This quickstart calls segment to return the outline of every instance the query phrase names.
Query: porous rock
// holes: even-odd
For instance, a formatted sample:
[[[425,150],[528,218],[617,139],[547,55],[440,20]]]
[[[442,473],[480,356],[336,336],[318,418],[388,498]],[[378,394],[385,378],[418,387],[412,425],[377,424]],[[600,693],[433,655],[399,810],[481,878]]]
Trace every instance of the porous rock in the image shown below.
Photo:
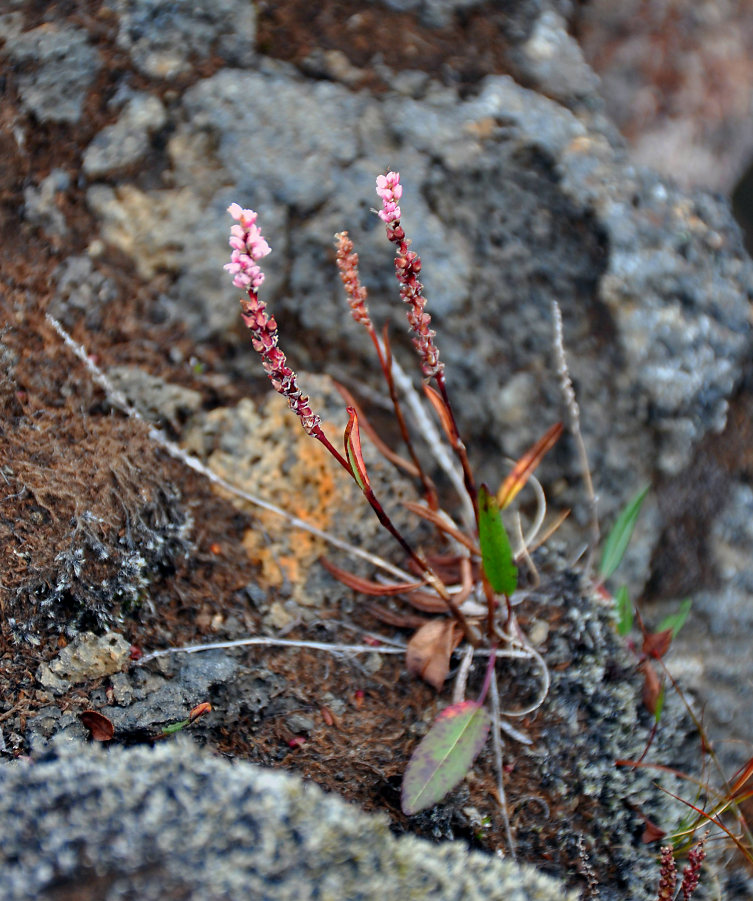
[[[412,899],[503,899],[507,901],[575,901],[577,895],[533,869],[472,852],[458,842],[436,846],[411,837],[393,838],[385,818],[373,817],[286,774],[262,770],[245,763],[233,764],[198,752],[189,743],[164,743],[151,748],[110,749],[109,753],[74,742],[59,742],[54,751],[41,759],[0,766],[0,814],[6,825],[0,853],[6,899],[16,901],[60,897],[60,891],[75,891],[77,899],[102,901],[134,895],[146,901],[175,897],[205,901],[245,897],[272,899],[369,899],[377,896]]]

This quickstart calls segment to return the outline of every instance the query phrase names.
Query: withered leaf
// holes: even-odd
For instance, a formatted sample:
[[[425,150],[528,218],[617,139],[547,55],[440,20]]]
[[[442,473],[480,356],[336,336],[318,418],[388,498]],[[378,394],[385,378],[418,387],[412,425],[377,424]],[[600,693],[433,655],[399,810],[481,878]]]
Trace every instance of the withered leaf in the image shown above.
[[[83,724],[89,731],[92,739],[96,741],[105,742],[112,739],[114,734],[114,727],[111,721],[102,714],[96,711],[90,710],[80,713],[79,718]]]
[[[418,675],[431,685],[439,692],[449,672],[451,655],[462,639],[462,631],[454,620],[446,619],[434,619],[419,628],[409,640],[406,652],[406,666],[409,671]]]
[[[642,652],[647,656],[659,659],[663,657],[669,649],[673,638],[673,629],[669,628],[659,632],[646,634],[643,641]]]

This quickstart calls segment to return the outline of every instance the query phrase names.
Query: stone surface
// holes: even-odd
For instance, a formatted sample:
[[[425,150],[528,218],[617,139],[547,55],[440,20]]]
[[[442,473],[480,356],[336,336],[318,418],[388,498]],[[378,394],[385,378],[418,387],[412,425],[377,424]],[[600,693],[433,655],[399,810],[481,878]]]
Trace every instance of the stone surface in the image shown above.
[[[132,165],[142,159],[150,150],[150,137],[165,125],[167,118],[166,110],[158,98],[145,94],[137,94],[128,101],[123,111],[116,122],[100,131],[88,147],[84,155],[82,168],[85,174],[92,178],[104,175],[120,168]]]
[[[253,4],[237,0],[196,0],[189,5],[165,0],[108,0],[107,7],[117,14],[119,23],[118,45],[128,53],[134,64],[141,72],[154,78],[168,79],[189,73],[193,65],[215,53],[229,66],[248,65],[253,57],[255,22],[255,8]]]
[[[82,633],[61,650],[51,662],[41,666],[37,676],[42,685],[60,692],[68,690],[71,685],[119,672],[128,660],[130,645],[120,634],[111,631],[99,636],[89,632]]]
[[[13,37],[7,42],[3,51],[17,68],[17,76],[20,95],[25,108],[34,114],[40,122],[77,123],[81,117],[85,99],[101,64],[97,51],[91,44],[85,31],[71,27],[59,28],[53,25],[45,25]]]
[[[205,901],[243,897],[274,899],[368,899],[376,896],[415,899],[503,899],[507,901],[575,901],[577,895],[532,869],[472,852],[460,843],[431,844],[411,837],[393,838],[385,819],[372,817],[285,774],[227,762],[198,752],[186,742],[164,742],[152,748],[112,749],[108,752],[67,741],[46,758],[0,767],[0,814],[6,824],[0,855],[7,901],[36,901],[72,890],[80,901],[114,899],[133,894],[146,901],[175,897]]]

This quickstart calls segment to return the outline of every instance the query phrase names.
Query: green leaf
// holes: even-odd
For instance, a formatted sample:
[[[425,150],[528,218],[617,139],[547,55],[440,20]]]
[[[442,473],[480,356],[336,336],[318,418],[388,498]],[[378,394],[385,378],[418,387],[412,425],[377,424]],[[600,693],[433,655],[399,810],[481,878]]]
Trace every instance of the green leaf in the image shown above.
[[[686,621],[692,605],[692,600],[688,598],[682,602],[678,611],[666,617],[662,621],[657,629],[658,632],[664,631],[668,629],[672,629],[672,638],[674,639]]]
[[[662,713],[665,701],[665,686],[662,686],[659,695],[657,699],[656,706],[654,713],[655,723],[658,724]]]
[[[189,725],[190,721],[191,720],[187,719],[186,720],[171,724],[162,728],[162,734],[167,735],[176,733],[184,728]]]
[[[617,568],[623,557],[630,541],[642,505],[649,490],[650,486],[647,485],[630,501],[619,515],[604,544],[599,572],[602,580],[609,578]]]
[[[499,594],[510,595],[516,590],[518,573],[514,564],[511,546],[503,525],[498,504],[495,497],[489,493],[485,485],[481,485],[478,496],[479,514],[479,538],[484,572],[494,591]]]
[[[464,778],[485,743],[490,727],[490,718],[485,709],[476,702],[467,700],[446,708],[439,714],[429,731],[413,752],[405,772],[402,785],[402,810],[407,815],[412,815],[435,805]]]
[[[618,618],[617,629],[619,635],[624,636],[628,635],[632,629],[634,616],[634,611],[632,602],[629,596],[627,586],[623,584],[617,592],[614,599]]]

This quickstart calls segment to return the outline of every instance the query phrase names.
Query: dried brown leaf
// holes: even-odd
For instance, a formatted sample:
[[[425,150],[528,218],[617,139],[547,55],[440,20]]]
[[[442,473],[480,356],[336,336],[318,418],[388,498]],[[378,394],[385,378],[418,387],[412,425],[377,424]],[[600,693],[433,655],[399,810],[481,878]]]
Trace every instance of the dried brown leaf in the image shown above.
[[[91,710],[82,712],[79,717],[84,726],[89,730],[91,738],[96,741],[104,742],[109,741],[113,738],[114,732],[114,727],[111,721],[102,714],[96,711]]]
[[[418,675],[438,691],[442,688],[449,672],[451,655],[462,639],[462,631],[454,620],[446,619],[435,619],[422,626],[412,637],[408,643],[406,654],[406,666],[409,671]]]

